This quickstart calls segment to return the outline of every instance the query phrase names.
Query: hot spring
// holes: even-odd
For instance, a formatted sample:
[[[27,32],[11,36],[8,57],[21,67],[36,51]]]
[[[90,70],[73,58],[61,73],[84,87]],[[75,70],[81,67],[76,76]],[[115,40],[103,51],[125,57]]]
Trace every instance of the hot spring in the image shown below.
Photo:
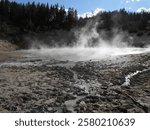
[[[126,47],[122,48],[112,47],[78,47],[65,47],[61,48],[46,48],[36,49],[32,49],[25,51],[28,55],[30,57],[48,58],[59,60],[79,61],[96,60],[104,59],[104,58],[117,56],[122,55],[126,55],[137,54],[146,53],[150,52],[150,49],[148,48],[142,48]]]

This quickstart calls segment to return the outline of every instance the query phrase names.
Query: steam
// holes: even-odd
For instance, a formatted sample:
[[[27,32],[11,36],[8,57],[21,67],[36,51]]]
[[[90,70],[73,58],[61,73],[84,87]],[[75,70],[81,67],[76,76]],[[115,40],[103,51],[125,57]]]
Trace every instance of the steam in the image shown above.
[[[97,60],[105,58],[109,58],[115,56],[122,55],[137,54],[149,52],[149,49],[147,48],[142,49],[140,48],[116,48],[108,47],[102,48],[94,47],[96,48],[86,47],[87,48],[81,47],[75,47],[71,48],[69,47],[66,47],[62,48],[52,48],[50,49],[46,48],[42,48],[39,50],[35,49],[29,50],[29,52],[38,57],[45,57],[58,60],[63,60],[63,61],[67,60],[72,61],[82,61],[93,60]]]
[[[90,21],[89,24],[88,24],[78,32],[77,33],[78,40],[77,41],[77,47],[90,47],[103,48],[107,47],[105,48],[111,48],[111,47],[115,48],[119,48],[128,47],[128,43],[123,40],[126,37],[128,37],[128,34],[120,31],[116,29],[113,29],[111,33],[113,34],[112,38],[109,38],[109,35],[108,37],[105,31],[98,32],[97,30],[98,26],[98,22],[96,22],[93,26],[93,21]]]
[[[38,50],[33,48],[29,52],[39,57],[40,56],[48,57],[53,59],[62,60],[80,61],[89,60],[96,60],[108,57],[119,55],[138,54],[140,53],[149,52],[149,49],[147,48],[136,48],[131,46],[133,43],[132,39],[134,39],[130,36],[129,36],[127,32],[123,32],[117,29],[113,29],[111,33],[113,35],[111,36],[107,35],[107,32],[105,31],[98,32],[97,27],[98,29],[98,24],[97,20],[96,20],[93,25],[93,21],[89,21],[87,25],[79,30],[74,32],[77,39],[77,41],[73,43],[73,47],[66,47],[68,46],[62,47],[54,47],[50,48],[46,46],[40,46]],[[34,41],[35,45],[36,43],[38,41]],[[130,47],[129,45],[130,42]]]

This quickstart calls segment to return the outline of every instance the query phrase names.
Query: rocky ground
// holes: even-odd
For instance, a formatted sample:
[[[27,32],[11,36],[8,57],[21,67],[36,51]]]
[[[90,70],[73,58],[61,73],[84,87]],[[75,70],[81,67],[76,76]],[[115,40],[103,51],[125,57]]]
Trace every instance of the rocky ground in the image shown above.
[[[82,61],[78,62],[64,61],[60,61],[49,59],[45,59],[26,57],[17,58],[12,56],[11,53],[14,54],[14,52],[8,52],[11,57],[6,60],[0,60],[0,112],[22,112],[45,113],[52,113],[56,112],[58,113],[75,112],[79,112],[102,113],[100,112],[109,113],[137,113],[150,112],[150,53],[145,54],[141,54],[121,56],[108,57],[105,59],[97,61]],[[18,52],[15,52],[17,56],[20,56]]]

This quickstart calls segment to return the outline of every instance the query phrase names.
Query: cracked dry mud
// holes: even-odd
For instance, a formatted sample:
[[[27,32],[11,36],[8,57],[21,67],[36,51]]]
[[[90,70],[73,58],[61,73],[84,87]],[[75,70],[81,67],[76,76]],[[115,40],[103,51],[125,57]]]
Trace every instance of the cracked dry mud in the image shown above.
[[[11,59],[11,61],[0,62],[0,112],[30,112],[37,113],[72,112],[81,112],[102,113],[100,112],[108,113],[125,112],[132,113],[139,112],[141,113],[146,112],[150,112],[150,53],[141,54],[121,56],[116,56],[105,59],[102,59],[98,61],[82,61],[78,62],[64,61],[59,61],[50,59],[30,58],[26,57],[15,59]],[[139,73],[135,73],[138,71]]]

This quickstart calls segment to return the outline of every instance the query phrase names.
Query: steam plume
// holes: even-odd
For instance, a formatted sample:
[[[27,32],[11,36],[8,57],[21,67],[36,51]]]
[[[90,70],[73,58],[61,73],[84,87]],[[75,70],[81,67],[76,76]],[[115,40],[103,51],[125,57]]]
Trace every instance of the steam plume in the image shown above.
[[[47,56],[53,59],[64,60],[70,60],[74,61],[87,60],[98,59],[105,58],[109,56],[119,55],[136,54],[146,52],[150,51],[149,50],[148,48],[136,48],[131,46],[132,44],[132,37],[128,35],[128,33],[127,32],[123,32],[117,29],[113,29],[112,32],[111,30],[112,36],[107,35],[107,32],[105,31],[98,32],[98,24],[97,20],[95,21],[89,21],[87,25],[79,30],[75,32],[75,36],[77,37],[77,41],[75,42],[73,47],[67,47],[69,46],[61,47],[53,47],[49,48],[46,46],[42,46],[38,47],[41,49],[37,50],[33,48],[32,47],[31,52],[34,54],[42,56]],[[130,42],[130,47],[129,45]]]

